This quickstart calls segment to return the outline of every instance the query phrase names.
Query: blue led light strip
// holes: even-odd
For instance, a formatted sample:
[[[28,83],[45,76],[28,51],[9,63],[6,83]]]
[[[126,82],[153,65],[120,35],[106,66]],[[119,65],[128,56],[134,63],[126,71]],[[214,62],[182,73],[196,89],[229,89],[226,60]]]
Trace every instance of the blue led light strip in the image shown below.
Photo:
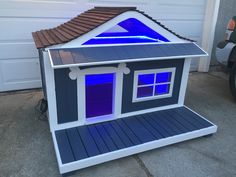
[[[118,36],[112,37],[109,36],[105,37],[95,37],[92,39],[146,39],[158,42],[166,42],[164,41],[157,39],[146,36]]]

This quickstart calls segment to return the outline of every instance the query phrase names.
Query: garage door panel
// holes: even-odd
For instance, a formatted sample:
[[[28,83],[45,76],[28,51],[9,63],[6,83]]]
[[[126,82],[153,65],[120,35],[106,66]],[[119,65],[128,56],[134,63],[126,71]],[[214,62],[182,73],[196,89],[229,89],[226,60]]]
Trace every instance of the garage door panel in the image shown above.
[[[36,31],[42,29],[54,27],[68,20],[66,19],[39,19],[29,18],[31,19],[25,18],[0,18],[0,24],[1,30],[0,37],[0,41],[6,41],[13,42],[18,41],[16,42],[23,41],[29,41],[29,40],[33,42],[32,36],[31,32]]]
[[[173,6],[174,4],[174,6],[178,5],[183,6],[192,6],[205,5],[205,0],[190,1],[188,0],[174,0],[176,1],[170,0],[156,0],[156,2],[162,5],[168,5]]]
[[[42,13],[42,10],[38,9],[24,9],[26,10],[18,9],[10,9],[8,10],[4,9],[0,9],[0,16],[3,17],[7,18],[11,17],[16,18],[14,17],[19,17],[26,18],[24,17],[37,18],[49,18],[47,17],[54,18],[68,19],[70,18],[78,15],[78,12],[82,12],[84,10],[74,10],[69,11],[69,10],[65,12],[61,12],[61,10],[44,10],[44,13]],[[17,15],[14,15],[15,14]]]
[[[19,59],[34,58],[38,58],[38,52],[36,48],[34,43],[32,42],[22,42],[16,43],[17,42],[13,43],[0,43],[0,51],[1,55],[0,56],[0,60],[11,59]]]
[[[199,20],[195,21],[186,21],[182,20],[182,21],[164,20],[166,21],[160,21],[164,24],[169,28],[174,30],[177,34],[179,34],[183,36],[191,36],[200,37],[202,34],[202,29],[198,29],[200,28],[198,27],[203,25],[203,22]]]
[[[167,19],[167,18],[172,19],[179,19],[177,18],[186,19],[192,19],[194,17],[198,17],[198,19],[201,18],[203,18],[204,14],[204,7],[200,8],[195,6],[186,6],[180,7],[165,5],[161,5],[160,11],[159,9],[157,12],[154,8],[148,9],[151,11],[156,11],[157,14],[164,15],[165,15],[164,18]],[[168,14],[165,12],[170,12],[170,11],[172,12]]]
[[[0,60],[1,78],[1,89],[0,91],[5,90],[23,89],[26,88],[34,88],[39,87],[41,82],[40,73],[39,62],[37,58],[32,58],[30,59],[14,59]]]
[[[50,17],[57,18],[70,18],[87,9],[88,7],[82,2],[87,0],[33,0],[20,0],[22,1],[16,0],[1,0],[0,5],[0,16],[3,17],[31,17],[29,18],[35,17],[39,18],[42,17],[46,18]]]
[[[177,1],[169,0],[149,0],[146,6],[139,7],[154,18],[160,20],[180,20],[178,21],[185,20],[200,20],[204,19],[205,9],[205,4],[206,0],[193,1],[185,0],[175,0]]]

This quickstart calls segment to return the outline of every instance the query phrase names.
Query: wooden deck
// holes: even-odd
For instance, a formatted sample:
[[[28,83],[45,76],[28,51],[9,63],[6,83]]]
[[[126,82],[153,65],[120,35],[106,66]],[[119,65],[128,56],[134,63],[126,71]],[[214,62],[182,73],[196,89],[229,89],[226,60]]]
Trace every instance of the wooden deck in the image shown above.
[[[188,136],[191,132],[199,132],[193,137],[205,136],[203,135],[214,133],[216,130],[216,126],[185,107],[143,114],[115,120],[107,122],[83,126],[61,130],[55,131],[55,137],[60,158],[61,165],[83,160],[109,153],[132,148],[133,147],[148,144],[155,141],[167,139],[171,137],[182,137],[177,135],[184,135]],[[213,128],[211,132],[201,134],[200,130],[204,130],[208,128]],[[174,141],[170,144],[181,141],[173,139]],[[182,141],[186,140],[192,138],[183,138]],[[145,151],[145,147],[143,150],[137,152]],[[154,148],[146,148],[150,150]]]

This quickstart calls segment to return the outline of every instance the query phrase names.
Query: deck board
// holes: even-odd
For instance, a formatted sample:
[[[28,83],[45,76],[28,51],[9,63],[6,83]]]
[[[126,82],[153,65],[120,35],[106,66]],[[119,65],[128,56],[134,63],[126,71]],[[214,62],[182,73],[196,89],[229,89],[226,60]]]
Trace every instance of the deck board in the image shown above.
[[[117,123],[118,122],[112,121],[111,120],[110,124],[114,129],[116,132],[120,137],[123,141],[123,142],[127,148],[128,147],[129,147],[134,145],[129,137],[128,137]]]
[[[90,134],[88,129],[87,126],[80,126],[82,127],[78,127],[77,129],[79,133],[83,143],[85,147],[88,154],[88,156],[91,156],[89,157],[94,156],[100,154],[99,149],[98,149],[96,144],[93,138]]]
[[[153,127],[146,121],[144,117],[143,118],[141,114],[140,117],[139,115],[137,119],[142,125],[143,123],[143,127],[144,125],[149,131],[156,139],[160,139],[164,137]]]
[[[94,140],[100,152],[103,153],[109,152],[109,150],[105,143],[103,139],[98,132],[95,126],[89,126],[88,128],[91,134],[94,138]]]
[[[146,127],[144,127],[141,123],[140,124],[136,118],[134,119],[133,117],[129,117],[121,120],[126,123],[126,124],[132,131],[141,141],[143,143],[150,141],[156,140],[155,139],[155,137],[148,131]]]
[[[167,131],[169,135],[168,137],[171,136],[176,135],[176,132],[172,130],[172,129],[169,124],[165,124],[165,123],[161,118],[159,115],[158,120],[154,117],[149,114],[146,115],[154,122],[152,123],[154,123],[158,125]]]
[[[69,142],[70,142],[72,149],[72,150],[74,153],[75,159],[78,160],[83,159],[88,157],[86,150],[84,146],[76,128],[71,128],[66,130]]]
[[[126,134],[130,139],[134,145],[137,145],[141,143],[141,142],[138,138],[130,129],[122,120],[123,119],[119,119],[116,121],[121,128],[122,126],[122,128]]]
[[[100,135],[101,136],[102,136],[105,143],[110,151],[114,151],[118,149],[108,133],[105,131],[104,127],[100,124],[96,124],[95,126]]]
[[[169,137],[171,135],[168,130],[168,128],[167,130],[164,126],[163,128],[159,123],[156,123],[151,117],[150,118],[148,114],[144,114],[140,116],[144,117],[145,120],[155,129],[159,132],[160,132],[161,135],[165,138],[165,137]]]
[[[185,107],[177,108],[138,115],[101,123],[91,125],[87,125],[68,129],[55,131],[56,138],[62,164],[97,156],[98,155],[104,154],[123,149],[166,138],[199,130],[210,127],[214,125]]]
[[[105,122],[107,123],[102,123],[103,126],[106,131],[110,136],[114,143],[115,145],[116,143],[117,148],[120,149],[121,149],[126,147],[122,141],[113,128],[110,124],[110,122]]]
[[[192,117],[195,121],[200,123],[201,124],[205,127],[209,126],[212,124],[210,122],[206,121],[203,119],[199,119],[199,116],[193,112],[188,110],[189,109],[184,108],[186,109],[180,108],[181,109],[177,111],[182,112],[182,114],[185,114],[185,118],[187,116]]]
[[[208,126],[209,126],[208,122],[207,122],[203,120],[204,121],[200,120],[202,119],[198,120],[200,118],[195,117],[195,114],[193,114],[189,113],[189,111],[185,109],[179,108],[181,109],[175,109],[175,111],[183,117],[186,121],[190,121],[192,124],[193,125],[199,129],[200,128],[204,128]],[[191,117],[191,119],[190,119],[187,117]]]
[[[177,126],[174,119],[172,118],[162,111],[158,112],[155,112],[154,114],[155,116],[159,116],[159,119],[155,119],[157,120],[161,120],[163,121],[165,125],[169,125],[169,126],[174,133],[175,131],[176,136],[178,134],[184,133],[184,131],[177,127]],[[173,119],[171,122],[170,119]]]
[[[64,130],[60,130],[62,131],[57,131],[56,134],[57,141],[59,148],[60,154],[62,161],[63,165],[65,163],[67,163],[71,162],[75,160],[70,144],[68,140],[68,138],[66,134],[66,131]]]
[[[175,110],[173,110],[175,114],[174,114],[177,121],[185,127],[190,131],[193,131],[198,129],[196,126],[192,124],[191,120],[185,119],[181,116],[183,115],[181,115]]]
[[[178,116],[174,115],[173,114],[171,111],[167,110],[166,111],[162,111],[161,114],[163,114],[163,115],[166,119],[166,121],[172,122],[177,129],[182,133],[185,133],[189,131],[188,127],[186,126],[185,126],[178,121]]]

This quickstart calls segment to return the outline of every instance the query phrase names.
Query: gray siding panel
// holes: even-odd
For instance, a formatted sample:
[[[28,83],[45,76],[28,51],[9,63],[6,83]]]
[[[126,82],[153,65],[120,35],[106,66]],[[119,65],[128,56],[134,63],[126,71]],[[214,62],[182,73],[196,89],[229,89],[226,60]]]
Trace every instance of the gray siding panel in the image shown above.
[[[57,111],[58,122],[59,124],[64,123],[75,121],[78,119],[77,102],[77,84],[76,80],[71,80],[69,77],[69,69],[65,68],[67,69],[58,69],[54,70],[55,80],[56,95]]]
[[[181,82],[183,67],[184,63],[184,59],[175,59],[173,60],[152,61],[144,62],[140,62],[128,63],[127,66],[130,70],[130,74],[126,75],[124,75],[123,84],[122,107],[122,113],[126,113],[136,111],[148,109],[158,107],[175,104],[178,102],[180,86]],[[155,69],[164,68],[168,68],[170,67],[176,67],[176,70],[174,82],[173,93],[172,97],[159,99],[137,102],[133,103],[132,101],[133,89],[134,71],[141,70]]]

